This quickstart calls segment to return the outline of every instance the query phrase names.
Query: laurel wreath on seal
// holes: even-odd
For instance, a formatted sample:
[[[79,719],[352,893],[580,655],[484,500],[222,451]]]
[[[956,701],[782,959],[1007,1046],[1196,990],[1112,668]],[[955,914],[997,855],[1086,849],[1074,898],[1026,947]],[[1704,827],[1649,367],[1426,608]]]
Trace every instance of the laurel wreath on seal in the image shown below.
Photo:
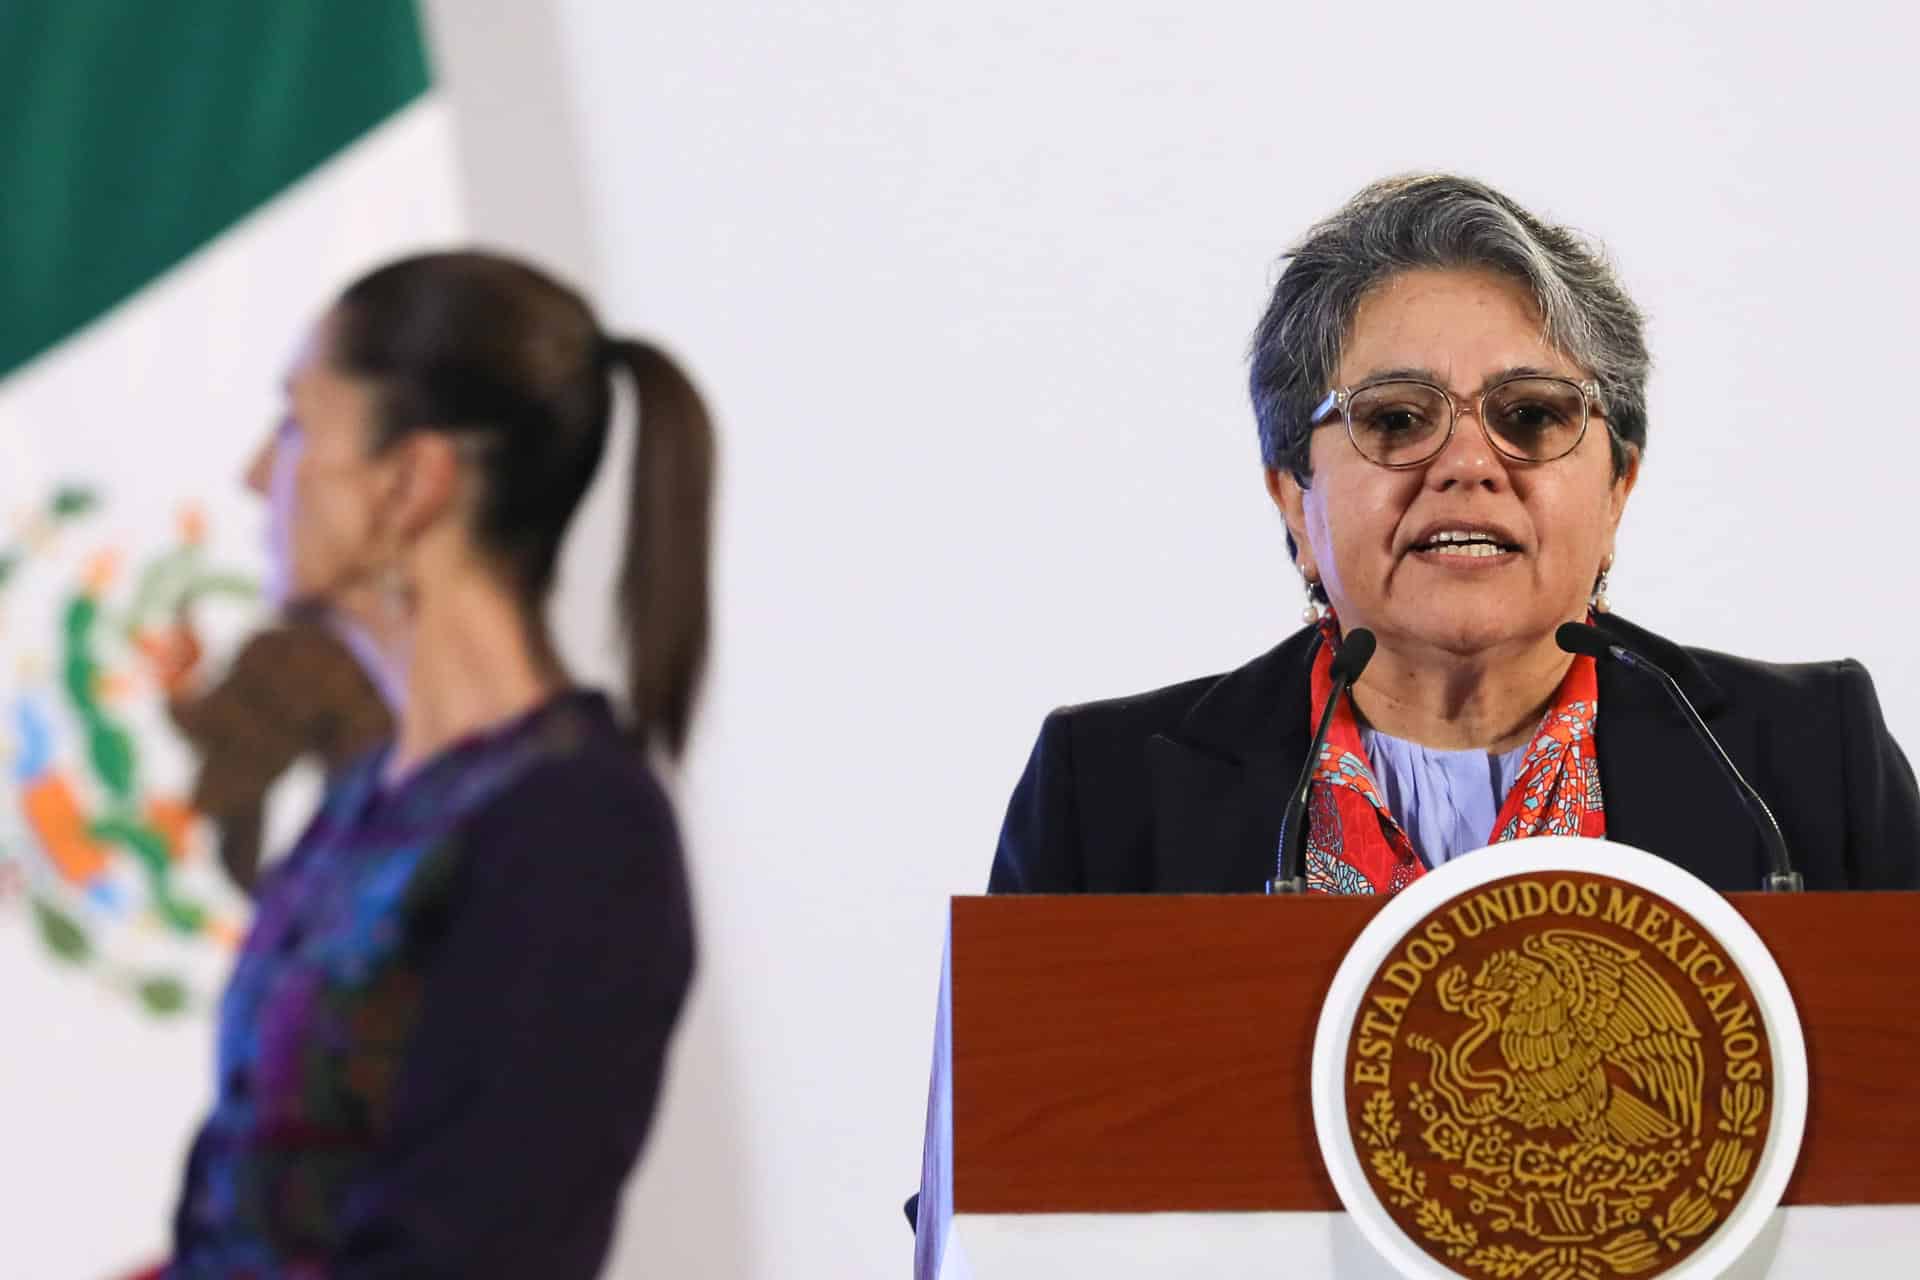
[[[1397,1144],[1402,1131],[1394,1097],[1387,1087],[1374,1091],[1363,1106],[1360,1137],[1369,1150],[1368,1164],[1393,1206],[1414,1211],[1414,1223],[1426,1240],[1471,1272],[1495,1280],[1518,1280],[1538,1274],[1539,1280],[1605,1280],[1609,1276],[1630,1276],[1650,1269],[1666,1252],[1676,1252],[1688,1241],[1705,1234],[1722,1216],[1721,1202],[1731,1201],[1752,1166],[1757,1125],[1767,1106],[1766,1090],[1747,1081],[1722,1086],[1719,1135],[1709,1147],[1703,1172],[1651,1218],[1651,1229],[1636,1227],[1620,1233],[1598,1247],[1555,1244],[1530,1251],[1505,1243],[1480,1245],[1478,1228],[1457,1218],[1438,1198],[1428,1196],[1426,1174],[1415,1168]]]

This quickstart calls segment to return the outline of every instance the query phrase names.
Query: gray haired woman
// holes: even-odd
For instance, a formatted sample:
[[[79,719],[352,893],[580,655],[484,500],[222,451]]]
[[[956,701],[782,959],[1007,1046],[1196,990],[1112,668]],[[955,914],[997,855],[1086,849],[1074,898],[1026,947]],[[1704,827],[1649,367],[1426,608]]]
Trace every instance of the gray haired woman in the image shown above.
[[[1376,182],[1311,231],[1293,252],[1252,342],[1251,390],[1268,487],[1308,593],[1307,626],[1239,669],[1135,696],[1060,710],[1048,717],[1008,811],[989,882],[994,892],[1256,891],[1274,874],[1280,825],[1345,637],[1365,627],[1378,647],[1349,695],[1339,699],[1309,789],[1304,870],[1310,891],[1391,893],[1449,858],[1501,840],[1540,834],[1604,836],[1664,855],[1723,890],[1758,889],[1773,866],[1768,846],[1661,688],[1641,672],[1563,649],[1555,637],[1563,623],[1585,623],[1669,671],[1776,814],[1809,888],[1920,888],[1912,834],[1920,824],[1914,774],[1887,730],[1868,674],[1854,661],[1781,666],[1682,647],[1611,614],[1605,591],[1616,535],[1646,451],[1646,355],[1640,314],[1601,255],[1572,231],[1545,223],[1490,186],[1457,176],[1421,175]]]

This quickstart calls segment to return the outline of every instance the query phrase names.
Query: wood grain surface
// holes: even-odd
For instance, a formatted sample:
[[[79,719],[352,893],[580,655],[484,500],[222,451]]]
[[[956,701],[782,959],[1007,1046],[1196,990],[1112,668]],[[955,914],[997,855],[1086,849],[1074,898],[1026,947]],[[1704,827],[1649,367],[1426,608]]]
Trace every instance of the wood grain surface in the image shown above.
[[[1340,1207],[1318,1154],[1308,1096],[1312,1041],[1322,999],[1346,950],[1382,903],[1374,899],[1165,896],[1065,897],[954,898],[951,919],[954,1208],[957,1213],[1336,1210]],[[1729,895],[1771,949],[1798,1004],[1808,1046],[1812,1090],[1806,1136],[1786,1204],[1920,1203],[1920,1113],[1913,1082],[1920,1069],[1920,1028],[1908,1000],[1920,978],[1920,893]]]

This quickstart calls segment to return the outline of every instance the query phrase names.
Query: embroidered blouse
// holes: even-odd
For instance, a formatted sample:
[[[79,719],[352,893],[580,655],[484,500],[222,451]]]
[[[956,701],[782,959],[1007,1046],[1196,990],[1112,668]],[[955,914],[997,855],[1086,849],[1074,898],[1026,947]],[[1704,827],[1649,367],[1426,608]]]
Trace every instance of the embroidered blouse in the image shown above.
[[[384,750],[345,771],[293,852],[269,872],[220,1011],[216,1100],[190,1156],[176,1215],[172,1277],[592,1277],[609,1246],[620,1191],[651,1125],[667,1043],[690,980],[693,933],[679,842],[668,802],[597,694],[569,692],[504,728],[457,744],[390,789],[381,785]]]

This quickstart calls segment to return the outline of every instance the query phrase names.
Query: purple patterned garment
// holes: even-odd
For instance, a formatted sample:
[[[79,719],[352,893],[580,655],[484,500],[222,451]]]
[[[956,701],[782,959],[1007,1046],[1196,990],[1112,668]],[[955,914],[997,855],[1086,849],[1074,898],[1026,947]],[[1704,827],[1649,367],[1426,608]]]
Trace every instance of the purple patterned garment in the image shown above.
[[[597,695],[572,692],[499,730],[456,744],[391,790],[380,787],[384,751],[347,770],[292,853],[268,878],[220,1010],[217,1100],[193,1147],[176,1219],[170,1277],[594,1276],[605,1254],[622,1183],[636,1160],[651,1119],[665,1050],[691,974],[693,933],[678,840],[668,803]]]

